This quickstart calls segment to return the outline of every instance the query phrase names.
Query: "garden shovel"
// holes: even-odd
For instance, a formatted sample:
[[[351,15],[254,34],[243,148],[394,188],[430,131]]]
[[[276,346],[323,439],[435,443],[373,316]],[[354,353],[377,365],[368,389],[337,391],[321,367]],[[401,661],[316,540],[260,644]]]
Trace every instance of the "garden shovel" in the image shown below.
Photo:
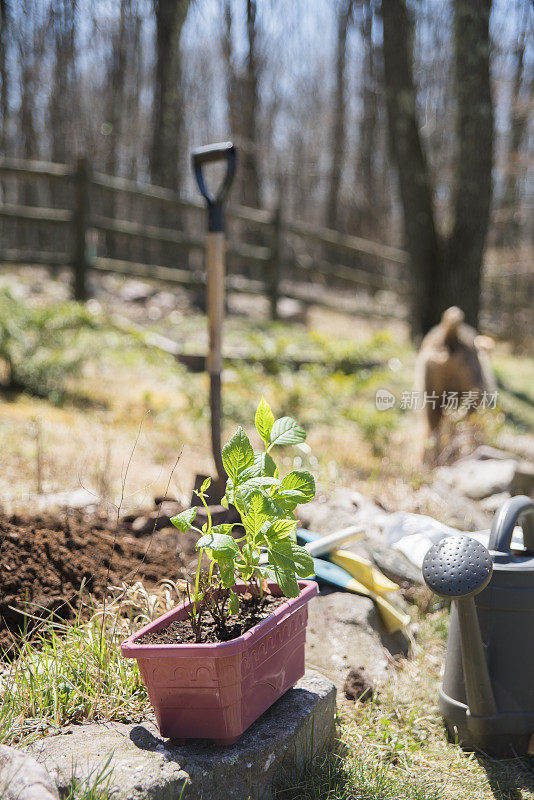
[[[230,141],[200,147],[192,152],[192,165],[198,187],[206,202],[208,231],[206,244],[207,310],[209,333],[209,346],[207,364],[210,382],[210,406],[212,450],[218,479],[212,482],[210,501],[219,502],[225,491],[226,474],[222,463],[221,450],[221,383],[222,361],[222,334],[225,300],[225,241],[223,207],[234,176],[237,156],[236,149]],[[204,166],[216,162],[226,162],[226,171],[217,192],[213,194],[208,190],[203,170]]]

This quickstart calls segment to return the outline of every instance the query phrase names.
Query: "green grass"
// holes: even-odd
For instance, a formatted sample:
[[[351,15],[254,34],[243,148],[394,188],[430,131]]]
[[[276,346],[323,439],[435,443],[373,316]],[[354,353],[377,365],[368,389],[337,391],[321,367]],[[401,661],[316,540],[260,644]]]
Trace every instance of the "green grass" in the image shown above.
[[[62,800],[112,800],[114,793],[111,787],[113,772],[111,767],[112,759],[112,753],[101,766],[92,770],[88,775],[81,779],[77,778],[74,774],[70,779],[66,788],[62,793]]]
[[[74,622],[67,623],[50,618],[41,622],[31,636],[26,636],[16,645],[11,664],[5,667],[0,684],[0,743],[9,744],[25,742],[70,723],[86,721],[123,721],[141,718],[149,706],[146,691],[135,662],[123,658],[120,654],[120,643],[133,629],[131,617],[118,615],[118,606],[111,601],[105,614],[102,609],[95,611],[88,622],[83,622],[79,615]]]
[[[303,775],[277,795],[277,800],[531,800],[534,796],[534,759],[530,757],[497,760],[465,752],[456,744],[448,741],[437,706],[437,693],[445,651],[448,611],[434,604],[419,616],[420,630],[412,659],[401,662],[392,677],[367,704],[344,704],[339,714],[337,747],[333,753],[319,755],[308,764]]]
[[[493,365],[499,386],[499,403],[506,416],[507,423],[512,432],[526,433],[534,431],[534,359],[526,357],[512,357],[508,355],[498,355],[493,358]]]

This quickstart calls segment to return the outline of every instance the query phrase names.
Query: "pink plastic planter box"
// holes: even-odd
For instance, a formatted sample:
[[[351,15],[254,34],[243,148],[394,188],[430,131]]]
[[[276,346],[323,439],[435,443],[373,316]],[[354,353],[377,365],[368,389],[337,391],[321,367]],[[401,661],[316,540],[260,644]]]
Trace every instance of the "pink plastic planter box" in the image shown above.
[[[143,645],[136,642],[145,633],[164,629],[171,621],[186,619],[188,603],[184,603],[145,626],[126,640],[121,647],[122,656],[136,659],[154,709],[161,735],[175,739],[202,738],[214,739],[217,744],[232,744],[266,710],[302,677],[305,671],[305,643],[308,612],[307,603],[319,591],[315,581],[298,581],[301,589],[300,597],[289,599],[264,620],[236,639],[224,643]],[[273,594],[281,595],[277,584],[268,584]],[[245,587],[239,585],[236,590],[243,593]]]

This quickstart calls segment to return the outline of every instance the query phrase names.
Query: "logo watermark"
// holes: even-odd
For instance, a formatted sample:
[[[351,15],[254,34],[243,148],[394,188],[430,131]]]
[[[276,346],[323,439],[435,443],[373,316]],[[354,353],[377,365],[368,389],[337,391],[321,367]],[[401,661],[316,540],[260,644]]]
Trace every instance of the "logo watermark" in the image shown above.
[[[376,391],[375,398],[375,403],[377,410],[384,411],[393,408],[396,402],[396,398],[394,394],[388,390],[381,388]]]
[[[429,406],[433,409],[439,408],[451,411],[468,411],[478,409],[493,409],[497,407],[498,391],[493,392],[472,390],[465,392],[443,392],[439,394],[435,392],[403,391],[399,399],[387,389],[381,388],[376,391],[375,398],[375,405],[378,411],[388,410],[397,405],[402,410],[419,410]]]

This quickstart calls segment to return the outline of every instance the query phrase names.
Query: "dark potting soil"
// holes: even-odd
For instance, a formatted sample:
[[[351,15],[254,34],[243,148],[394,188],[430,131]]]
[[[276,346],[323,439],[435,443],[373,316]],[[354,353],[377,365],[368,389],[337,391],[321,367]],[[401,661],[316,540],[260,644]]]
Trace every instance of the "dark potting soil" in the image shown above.
[[[37,617],[53,611],[64,619],[72,618],[78,606],[80,588],[83,583],[86,592],[101,599],[107,586],[120,586],[123,581],[130,585],[140,579],[149,591],[163,578],[185,578],[191,567],[196,565],[195,536],[178,534],[174,528],[134,536],[125,524],[114,530],[114,523],[96,513],[69,510],[58,514],[47,514],[36,517],[0,514],[0,658],[7,653],[12,643],[11,633],[17,634],[25,624],[24,608]]]
[[[351,668],[346,678],[343,688],[346,698],[354,701],[359,700],[363,702],[369,701],[373,698],[375,691],[375,687],[372,679],[368,676],[364,667]]]
[[[202,623],[200,643],[218,643],[235,639],[269,616],[289,598],[283,596],[265,595],[261,600],[248,596],[240,597],[239,614],[229,617],[226,632],[219,632],[211,615],[205,615]],[[185,620],[171,622],[167,627],[161,630],[145,634],[136,640],[136,644],[196,644],[196,639],[192,630],[190,621],[187,617]]]

